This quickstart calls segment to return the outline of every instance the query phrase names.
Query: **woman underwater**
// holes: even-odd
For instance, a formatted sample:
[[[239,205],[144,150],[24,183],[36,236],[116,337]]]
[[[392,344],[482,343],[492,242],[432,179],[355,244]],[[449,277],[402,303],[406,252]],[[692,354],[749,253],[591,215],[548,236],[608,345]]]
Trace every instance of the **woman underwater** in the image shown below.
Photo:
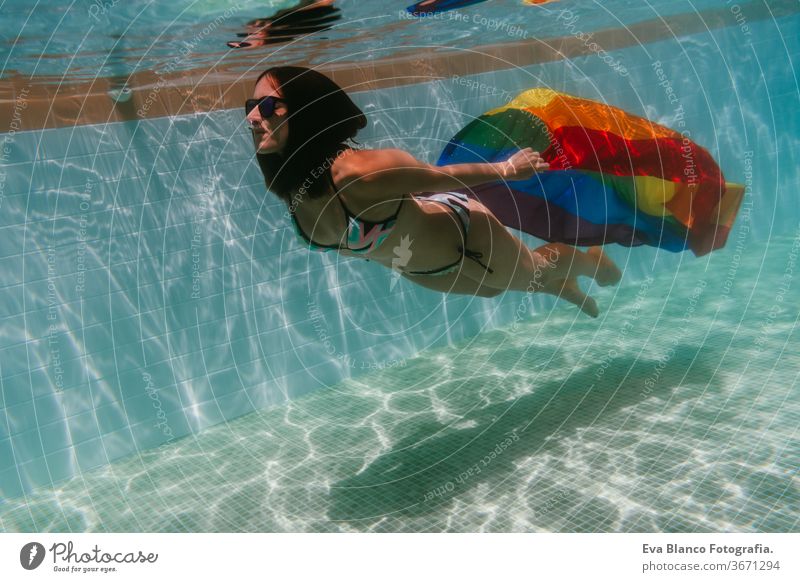
[[[319,72],[301,67],[281,66],[268,69],[257,78],[253,98],[246,102],[247,116],[267,188],[286,202],[299,236],[314,250],[337,250],[341,255],[365,258],[398,271],[408,280],[433,290],[493,298],[507,290],[549,293],[571,302],[593,318],[599,314],[597,303],[578,287],[577,276],[591,277],[601,286],[616,284],[622,276],[617,266],[596,246],[585,252],[564,243],[549,243],[531,250],[507,229],[484,204],[454,190],[490,182],[524,180],[549,167],[531,147],[519,151],[503,162],[454,164],[442,167],[428,165],[399,149],[357,150],[347,145],[366,124],[366,117],[339,86]]]

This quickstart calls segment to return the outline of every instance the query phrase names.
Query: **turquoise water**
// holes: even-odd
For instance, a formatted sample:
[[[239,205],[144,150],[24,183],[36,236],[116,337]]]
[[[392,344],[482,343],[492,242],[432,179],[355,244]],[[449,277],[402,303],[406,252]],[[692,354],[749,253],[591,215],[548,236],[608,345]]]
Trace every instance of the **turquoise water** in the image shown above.
[[[217,425],[200,434],[126,459],[61,485],[9,503],[0,515],[0,526],[7,531],[668,531],[800,531],[800,483],[796,474],[800,458],[797,311],[772,283],[800,253],[800,229],[793,238],[777,237],[759,252],[747,252],[738,267],[744,273],[762,273],[753,285],[737,285],[728,296],[718,275],[734,251],[720,251],[709,265],[694,260],[683,267],[678,282],[669,273],[596,293],[604,311],[599,324],[562,305],[536,319],[421,354],[395,369],[371,373],[272,408]]]
[[[794,66],[800,51],[800,16],[773,18],[765,8],[754,19],[690,36],[647,43],[612,52],[631,72],[624,79],[594,55],[475,76],[472,87],[447,79],[353,96],[370,117],[364,144],[402,148],[433,162],[445,141],[473,116],[499,104],[477,82],[514,92],[537,84],[605,101],[672,126],[678,117],[651,64],[659,60],[683,106],[690,134],[719,160],[728,180],[747,184],[747,198],[726,248],[705,257],[614,247],[608,250],[626,273],[618,288],[595,290],[603,314],[598,321],[581,316],[573,306],[511,293],[495,299],[444,296],[394,279],[378,266],[309,253],[297,243],[281,204],[265,193],[239,111],[4,135],[0,204],[0,319],[0,530],[23,531],[800,531],[798,299],[800,96]],[[588,27],[614,25],[608,2],[579,13]],[[486,39],[429,21],[406,33],[429,35],[433,25],[471,46]],[[631,21],[688,8],[677,2],[636,8]],[[386,47],[367,35],[352,40],[377,50]],[[495,10],[489,2],[468,13]]]
[[[277,10],[297,4],[291,0],[176,0],[172,2],[92,0],[37,2],[26,0],[6,0],[2,4],[3,21],[0,34],[0,78],[22,75],[51,75],[56,77],[91,79],[107,76],[124,77],[139,71],[179,71],[201,66],[236,65],[243,51],[229,49],[225,42],[239,40],[247,21],[272,16]],[[342,17],[331,29],[304,38],[302,42],[271,45],[256,50],[273,64],[292,63],[300,59],[318,64],[348,60],[368,62],[372,58],[419,51],[419,47],[468,48],[491,43],[522,40],[522,33],[509,32],[512,25],[523,26],[528,38],[560,37],[565,33],[557,15],[566,7],[575,10],[574,2],[525,7],[520,0],[493,0],[436,18],[408,19],[404,8],[414,2],[388,1],[336,0]],[[724,5],[717,0],[679,0],[635,4],[622,0],[608,0],[579,7],[584,32],[621,26],[619,15],[623,10],[625,24]]]

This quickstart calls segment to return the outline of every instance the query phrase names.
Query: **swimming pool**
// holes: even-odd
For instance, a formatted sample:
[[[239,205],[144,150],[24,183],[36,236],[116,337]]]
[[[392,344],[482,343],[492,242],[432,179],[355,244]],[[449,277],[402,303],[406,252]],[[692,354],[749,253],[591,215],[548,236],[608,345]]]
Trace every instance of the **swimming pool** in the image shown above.
[[[205,102],[209,82],[222,87],[223,71],[245,86],[264,68],[269,51],[239,51],[214,81],[194,84],[193,114],[157,116],[157,109],[185,111],[166,83],[135,86],[129,120],[82,111],[79,124],[42,116],[42,129],[6,132],[0,176],[4,337],[0,346],[0,529],[19,531],[798,531],[800,459],[797,336],[800,215],[796,209],[799,92],[795,73],[800,17],[793,2],[645,4],[629,13],[613,2],[580,9],[563,2],[525,9],[538,16],[511,35],[510,2],[488,2],[457,11],[463,16],[413,21],[399,15],[395,3],[371,2],[368,14],[342,1],[342,31],[366,15],[388,19],[363,37],[316,40],[309,60],[365,81],[352,95],[371,120],[362,141],[375,147],[401,147],[431,162],[454,132],[475,116],[502,103],[497,94],[542,85],[614,104],[672,127],[683,118],[694,140],[710,149],[729,179],[748,186],[741,213],[725,249],[700,258],[642,247],[609,249],[626,274],[621,286],[597,291],[602,318],[585,321],[570,305],[508,293],[494,300],[437,294],[393,278],[375,265],[309,253],[295,241],[281,203],[265,194],[241,113],[224,98]],[[42,89],[25,74],[58,75],[58,67],[38,70],[31,54],[8,53],[18,73],[2,77],[10,128],[33,123]],[[169,72],[173,77],[194,74],[217,56],[210,46]],[[101,76],[146,74],[153,61],[111,73],[80,52],[84,64],[76,83],[94,66]],[[98,37],[92,50],[105,55],[110,48]],[[107,17],[131,21],[130,13],[111,10]],[[593,31],[605,53],[584,41]],[[155,92],[150,111],[135,115]],[[197,32],[197,15],[183,21]]]

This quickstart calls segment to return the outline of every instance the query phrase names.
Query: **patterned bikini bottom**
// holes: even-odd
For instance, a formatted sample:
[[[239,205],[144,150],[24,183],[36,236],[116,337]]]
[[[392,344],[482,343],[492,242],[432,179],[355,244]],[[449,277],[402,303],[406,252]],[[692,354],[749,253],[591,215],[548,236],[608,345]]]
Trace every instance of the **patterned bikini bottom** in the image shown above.
[[[470,212],[468,202],[468,198],[465,194],[457,192],[444,192],[422,197],[417,197],[418,200],[428,200],[441,203],[454,212],[462,226],[463,235],[462,244],[457,247],[461,257],[453,263],[440,268],[428,271],[405,271],[405,274],[412,275],[443,275],[457,270],[460,266],[464,258],[467,257],[475,261],[490,273],[493,273],[493,269],[482,263],[479,259],[482,258],[482,253],[468,250],[464,248],[466,242],[470,224]]]

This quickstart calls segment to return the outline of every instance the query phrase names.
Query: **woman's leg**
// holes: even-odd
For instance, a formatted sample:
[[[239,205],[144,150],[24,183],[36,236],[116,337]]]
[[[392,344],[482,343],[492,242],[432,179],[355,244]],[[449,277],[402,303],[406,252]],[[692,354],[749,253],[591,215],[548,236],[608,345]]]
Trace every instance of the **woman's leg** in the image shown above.
[[[555,295],[575,304],[592,317],[596,317],[599,312],[595,301],[580,290],[577,281],[578,276],[592,277],[601,285],[611,285],[619,281],[621,274],[614,263],[598,248],[585,252],[563,243],[548,243],[534,250],[530,249],[508,231],[490,211],[477,201],[470,199],[471,223],[467,241],[467,249],[483,253],[483,262],[491,267],[494,272],[490,274],[474,261],[465,258],[462,270],[463,274],[487,287],[503,290],[513,290],[527,292],[543,292]]]
[[[470,278],[457,270],[450,273],[435,275],[416,275],[402,274],[406,279],[426,288],[447,293],[463,294],[481,297],[494,297],[504,292],[505,290],[486,286],[481,283]]]

